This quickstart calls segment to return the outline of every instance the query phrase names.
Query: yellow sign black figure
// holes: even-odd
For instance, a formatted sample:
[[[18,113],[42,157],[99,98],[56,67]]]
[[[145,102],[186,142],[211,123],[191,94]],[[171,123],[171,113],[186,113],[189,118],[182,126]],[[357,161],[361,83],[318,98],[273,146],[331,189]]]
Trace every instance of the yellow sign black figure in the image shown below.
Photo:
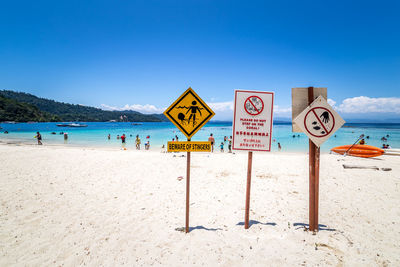
[[[180,129],[183,134],[189,139],[202,127],[212,118],[215,114],[199,96],[195,93],[193,89],[189,87],[164,113],[164,114],[174,125]]]

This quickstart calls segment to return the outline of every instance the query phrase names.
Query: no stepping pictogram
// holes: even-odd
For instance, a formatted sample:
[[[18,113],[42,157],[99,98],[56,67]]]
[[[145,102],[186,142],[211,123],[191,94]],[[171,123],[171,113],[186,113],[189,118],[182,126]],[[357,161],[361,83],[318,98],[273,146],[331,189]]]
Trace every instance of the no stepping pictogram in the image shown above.
[[[247,98],[244,103],[244,108],[247,114],[254,116],[258,115],[262,112],[264,108],[264,104],[261,98],[257,96],[251,96]]]

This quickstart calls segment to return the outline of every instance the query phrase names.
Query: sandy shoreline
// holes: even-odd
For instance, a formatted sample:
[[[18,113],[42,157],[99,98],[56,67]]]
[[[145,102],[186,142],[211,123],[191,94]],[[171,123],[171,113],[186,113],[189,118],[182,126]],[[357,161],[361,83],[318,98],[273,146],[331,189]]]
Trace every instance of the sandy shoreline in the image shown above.
[[[112,266],[125,264],[140,266],[156,265],[183,266],[191,265],[220,266],[338,265],[352,266],[379,265],[399,266],[400,259],[400,157],[382,156],[379,160],[355,158],[326,154],[321,155],[320,194],[320,224],[324,225],[317,236],[305,231],[302,225],[308,223],[308,156],[304,153],[254,153],[250,219],[254,222],[248,231],[243,226],[247,157],[246,153],[230,154],[192,154],[192,164],[190,234],[185,234],[174,229],[184,226],[185,208],[185,179],[178,181],[179,176],[185,177],[186,158],[178,154],[160,153],[156,150],[144,151],[50,146],[7,145],[3,143],[0,147],[1,174],[0,179],[0,265],[61,266],[85,265],[96,266]],[[393,168],[392,171],[356,170],[343,169],[342,163]]]

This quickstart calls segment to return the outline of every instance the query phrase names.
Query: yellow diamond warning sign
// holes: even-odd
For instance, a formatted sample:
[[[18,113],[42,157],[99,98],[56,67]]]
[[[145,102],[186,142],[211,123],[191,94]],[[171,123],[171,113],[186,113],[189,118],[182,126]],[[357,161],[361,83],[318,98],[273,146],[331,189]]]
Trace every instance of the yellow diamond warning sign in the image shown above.
[[[179,128],[182,133],[189,139],[202,127],[212,118],[215,114],[199,96],[195,93],[193,89],[189,87],[164,113],[164,114],[175,126]]]

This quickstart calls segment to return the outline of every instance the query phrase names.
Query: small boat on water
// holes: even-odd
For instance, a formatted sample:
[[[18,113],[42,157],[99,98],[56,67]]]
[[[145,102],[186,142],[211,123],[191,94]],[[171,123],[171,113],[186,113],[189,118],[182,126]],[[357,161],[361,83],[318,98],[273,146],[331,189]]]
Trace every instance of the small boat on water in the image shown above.
[[[56,124],[56,126],[61,127],[87,127],[87,125],[85,124],[73,123],[69,123],[71,124]]]
[[[343,145],[345,146],[340,146],[332,148],[331,151],[342,155],[346,154],[347,155],[351,156],[367,158],[380,156],[386,153],[385,152],[384,150],[380,148],[368,145]]]
[[[71,125],[70,123],[68,127],[87,127],[87,125],[85,124],[71,123]]]
[[[142,123],[131,123],[131,125],[142,125]]]

